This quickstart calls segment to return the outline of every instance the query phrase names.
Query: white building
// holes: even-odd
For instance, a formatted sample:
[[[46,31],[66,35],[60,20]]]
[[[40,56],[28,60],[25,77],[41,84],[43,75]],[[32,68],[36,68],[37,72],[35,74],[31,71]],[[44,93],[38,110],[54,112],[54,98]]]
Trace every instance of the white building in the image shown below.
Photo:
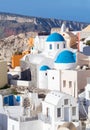
[[[79,126],[78,118],[79,120],[78,111],[78,105],[76,101],[76,99],[69,95],[64,93],[62,93],[58,91],[50,91],[52,92],[48,93],[45,99],[46,100],[42,102],[42,111],[41,118],[43,121],[44,122],[45,122],[49,125],[45,125],[44,123],[44,130],[47,129],[48,126],[48,129],[57,130],[58,126],[64,123],[65,122],[71,122],[75,123],[75,126],[79,129],[78,125]]]
[[[68,49],[66,48],[65,47],[66,44],[64,39],[63,36],[57,33],[53,33],[47,37],[46,42],[43,43],[45,44],[43,52],[42,53],[32,54],[28,54],[24,56],[21,60],[21,71],[22,69],[21,76],[21,80],[16,80],[12,81],[12,84],[22,86],[29,86],[38,88],[43,89],[56,90],[64,92],[69,94],[77,98],[78,94],[78,92],[85,88],[84,87],[87,83],[87,77],[89,77],[90,76],[89,61],[88,57],[82,54],[77,52],[77,50],[69,48]],[[82,76],[83,74],[83,78]]]
[[[87,85],[85,87],[84,91],[80,93],[78,97],[79,105],[79,109],[81,118],[83,118],[87,119],[88,117],[89,114],[90,116],[90,111],[89,113],[90,109],[89,111],[90,107],[90,78],[87,78]]]
[[[46,66],[46,65],[41,66],[40,70],[39,71],[39,88],[45,89],[46,86],[46,89],[52,90],[56,90],[64,92],[73,96],[77,98],[78,96],[78,92],[82,90],[83,88],[84,90],[84,88],[87,83],[87,77],[89,77],[90,75],[90,69],[87,69],[87,66],[85,66],[83,61],[80,62],[79,59],[77,64],[77,56],[76,53],[69,49],[70,50],[66,49],[64,49],[57,54],[55,59],[53,63],[53,68],[50,68],[50,66]],[[78,64],[80,64],[79,69],[77,65]],[[82,76],[83,74],[83,78]]]
[[[12,113],[13,109],[15,114],[18,113],[17,115],[21,113],[21,107],[16,106],[20,104],[20,96],[8,95],[0,95],[0,130],[7,130],[8,126],[8,116],[7,115]]]
[[[34,54],[38,53],[43,52],[43,51],[45,48],[45,44],[47,37],[48,36],[39,36],[37,35],[34,39],[34,47],[31,49],[31,53]]]
[[[86,130],[89,130],[90,128],[90,76],[87,80],[87,85],[85,86],[85,90],[81,93],[79,95],[79,109],[80,113],[79,113],[82,118],[82,119],[86,119]]]
[[[13,117],[13,115],[8,117],[8,130],[13,130],[11,129],[18,130],[28,130],[32,129],[33,130],[37,129],[40,130],[40,129],[45,130],[57,130],[59,126],[66,122],[73,122],[73,123],[77,129],[78,130],[80,130],[79,123],[78,109],[78,105],[75,98],[71,97],[71,96],[64,93],[61,93],[57,91],[53,91],[49,93],[48,93],[44,101],[42,101],[42,112],[38,113],[35,116],[34,114],[29,116],[25,116]]]
[[[79,51],[84,54],[88,56],[90,56],[90,46],[88,44],[87,46],[87,41],[90,41],[90,36],[89,36],[86,38],[84,39],[86,40],[80,41],[79,46]]]
[[[9,130],[10,127],[11,130],[14,129],[13,127],[15,126],[15,129],[18,128],[18,130],[20,130],[20,126],[15,124],[18,124],[21,120],[21,124],[26,121],[26,126],[23,126],[23,127],[27,128],[26,127],[28,128],[27,122],[29,121],[27,120],[34,120],[34,122],[35,122],[37,118],[36,114],[39,112],[41,112],[41,103],[42,99],[40,98],[38,98],[38,94],[36,93],[29,93],[25,92],[25,94],[20,95],[16,95],[10,94],[12,95],[0,95],[0,130]],[[14,126],[12,126],[12,124],[14,121]],[[32,123],[31,121],[30,123]],[[21,128],[22,129],[22,125]]]
[[[61,50],[65,47],[65,43],[64,39],[61,35],[57,33],[54,33],[49,36],[48,37],[45,43],[45,47],[43,52],[38,54],[29,54],[24,56],[21,60],[21,68],[23,71],[29,68],[31,72],[31,79],[32,83],[31,86],[38,87],[39,87],[39,82],[40,84],[39,77],[39,71],[42,66],[48,66],[49,68],[53,68],[54,64],[53,65],[54,61],[53,63],[56,53],[57,55],[57,52]]]

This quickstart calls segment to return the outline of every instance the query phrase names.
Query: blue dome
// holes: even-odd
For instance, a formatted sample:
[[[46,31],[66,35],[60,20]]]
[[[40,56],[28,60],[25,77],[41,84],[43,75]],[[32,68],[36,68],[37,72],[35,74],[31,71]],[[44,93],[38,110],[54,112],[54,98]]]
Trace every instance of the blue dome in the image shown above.
[[[59,54],[56,59],[55,62],[56,63],[75,63],[76,61],[76,54],[70,51],[66,50],[62,51],[64,52],[59,53]]]
[[[43,65],[45,66],[41,66],[40,71],[45,71],[51,68],[47,67],[49,66]]]
[[[53,34],[49,35],[46,41],[49,42],[59,42],[57,41],[61,42],[59,41],[65,41],[63,37],[63,36],[58,33],[51,33]]]

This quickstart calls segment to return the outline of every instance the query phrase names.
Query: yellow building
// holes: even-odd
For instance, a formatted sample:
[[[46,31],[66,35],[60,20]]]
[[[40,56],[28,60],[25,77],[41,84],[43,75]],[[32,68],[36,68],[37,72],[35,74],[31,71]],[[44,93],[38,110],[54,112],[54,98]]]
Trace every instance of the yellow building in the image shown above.
[[[34,45],[34,38],[30,37],[28,41],[28,43],[29,47],[33,47]]]
[[[32,48],[34,44],[34,38],[30,37],[28,40],[28,49],[24,51],[20,54],[15,54],[13,55],[11,61],[12,59],[12,68],[15,68],[16,66],[20,66],[20,59],[25,55],[30,53],[31,46]],[[17,51],[16,53],[18,53]]]
[[[20,59],[25,55],[19,54],[15,54],[17,55],[13,55],[12,58],[12,68],[15,68],[16,66],[20,66]]]
[[[6,61],[2,61],[1,59],[0,64],[0,88],[4,87],[7,83],[7,62]]]

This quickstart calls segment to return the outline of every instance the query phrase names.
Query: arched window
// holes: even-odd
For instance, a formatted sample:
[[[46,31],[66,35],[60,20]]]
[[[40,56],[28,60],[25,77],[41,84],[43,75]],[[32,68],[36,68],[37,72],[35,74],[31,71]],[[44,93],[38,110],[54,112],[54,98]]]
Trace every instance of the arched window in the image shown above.
[[[65,42],[63,46],[65,49],[66,47]]]
[[[50,44],[49,47],[49,49],[52,49],[52,44]]]
[[[45,76],[47,76],[47,73],[45,73]]]
[[[59,44],[57,44],[57,49],[59,49]]]

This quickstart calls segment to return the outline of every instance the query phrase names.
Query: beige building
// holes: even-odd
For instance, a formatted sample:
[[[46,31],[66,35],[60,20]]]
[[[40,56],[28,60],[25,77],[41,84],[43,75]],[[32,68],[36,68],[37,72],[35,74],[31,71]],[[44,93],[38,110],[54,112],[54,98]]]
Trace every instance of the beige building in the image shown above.
[[[77,37],[74,33],[70,32],[66,27],[66,31],[65,28],[63,32],[62,28],[52,28],[51,31],[51,33],[57,32],[57,33],[61,34],[64,38],[66,42],[66,47],[68,48],[72,47],[70,48],[77,48]]]
[[[84,39],[90,36],[90,25],[86,26],[83,30],[82,28],[82,31],[80,31],[80,40],[83,39]]]
[[[7,65],[6,61],[2,61],[1,59],[0,64],[0,88],[4,87],[7,83]]]
[[[25,84],[26,87],[26,82],[24,81],[28,81],[28,85],[29,86],[35,87],[41,89],[57,90],[63,92],[67,93],[77,98],[78,96],[78,92],[82,91],[86,85],[87,83],[87,78],[90,77],[90,58],[87,56],[86,56],[74,49],[69,48],[65,48],[65,43],[66,43],[64,39],[61,34],[56,33],[52,33],[47,39],[45,43],[45,49],[42,53],[34,54],[28,54],[24,56],[21,60],[21,70],[22,68],[21,76],[21,80],[16,82],[16,80],[11,84],[22,86],[22,85],[19,83],[23,81],[23,85]],[[28,78],[30,75],[30,79],[28,80]],[[14,83],[15,82],[17,83]]]
[[[90,77],[90,70],[82,69],[80,69],[76,70],[78,69],[75,69],[71,70],[48,70],[47,72],[48,78],[47,82],[48,80],[48,87],[46,87],[50,90],[56,90],[67,93],[68,94],[72,95],[72,96],[77,98],[78,97],[78,93],[83,90],[87,83],[87,77]]]
[[[61,71],[62,75],[61,73],[61,91],[69,94],[75,97],[78,97],[78,93],[83,90],[87,83],[87,77],[89,77],[90,75],[90,70],[86,70],[80,69],[78,70],[65,70]]]

